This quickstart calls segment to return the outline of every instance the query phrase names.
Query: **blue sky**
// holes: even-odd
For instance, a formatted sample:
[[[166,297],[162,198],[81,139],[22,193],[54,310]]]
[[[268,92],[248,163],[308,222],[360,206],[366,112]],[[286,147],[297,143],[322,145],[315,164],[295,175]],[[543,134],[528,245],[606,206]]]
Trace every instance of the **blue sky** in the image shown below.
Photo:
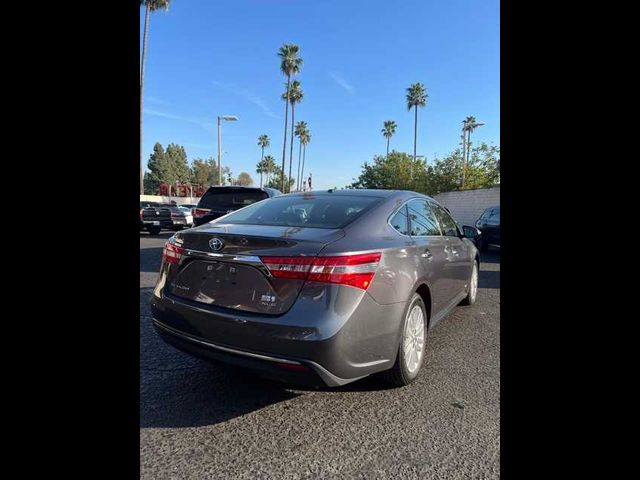
[[[223,124],[223,164],[231,167],[234,175],[247,170],[258,183],[254,165],[261,159],[256,137],[265,132],[271,139],[270,153],[281,163],[285,105],[280,99],[286,80],[280,72],[277,50],[284,43],[298,43],[304,63],[299,78],[305,98],[296,108],[296,120],[306,120],[313,138],[307,149],[305,171],[313,173],[314,189],[348,185],[361,172],[361,164],[386,151],[386,142],[380,133],[384,120],[393,119],[398,124],[397,133],[391,140],[391,149],[413,152],[413,112],[406,111],[405,88],[418,80],[428,88],[427,106],[418,112],[418,153],[431,161],[436,155],[441,157],[459,146],[461,121],[469,114],[487,123],[474,132],[472,141],[499,144],[500,133],[499,32],[499,2],[495,0],[407,0],[394,2],[373,0],[173,0],[169,11],[152,14],[146,63],[144,101],[144,166],[155,142],[182,144],[190,160],[217,156],[216,117],[221,114],[236,114],[240,121]],[[142,40],[144,11],[141,7],[140,34]],[[297,142],[294,151],[294,172],[297,159]]]

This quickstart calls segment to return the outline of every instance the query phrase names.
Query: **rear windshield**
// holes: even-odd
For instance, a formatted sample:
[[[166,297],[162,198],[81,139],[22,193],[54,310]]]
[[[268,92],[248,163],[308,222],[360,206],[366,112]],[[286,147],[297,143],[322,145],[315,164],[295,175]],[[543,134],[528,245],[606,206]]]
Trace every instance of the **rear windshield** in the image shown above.
[[[380,197],[360,196],[340,196],[336,195],[326,196],[304,195],[306,196],[276,197],[239,210],[220,219],[220,223],[300,227],[323,228],[342,228],[354,220],[380,200]]]
[[[198,204],[198,208],[205,208],[210,209],[218,207],[227,208],[236,208],[249,205],[261,200],[268,198],[268,194],[261,190],[256,189],[226,190],[208,190],[201,199]]]

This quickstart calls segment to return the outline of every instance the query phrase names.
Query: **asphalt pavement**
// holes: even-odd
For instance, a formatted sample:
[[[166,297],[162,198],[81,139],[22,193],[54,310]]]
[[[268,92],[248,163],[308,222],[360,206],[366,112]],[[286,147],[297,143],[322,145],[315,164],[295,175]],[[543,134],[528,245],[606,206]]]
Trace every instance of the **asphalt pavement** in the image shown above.
[[[500,252],[492,249],[482,258],[477,303],[471,307],[458,307],[431,331],[427,340],[426,363],[419,378],[411,385],[398,389],[391,388],[376,378],[368,378],[337,389],[310,389],[294,387],[262,379],[249,372],[225,365],[215,365],[193,358],[166,345],[153,332],[148,303],[160,264],[162,245],[172,235],[168,232],[155,236],[140,232],[140,447],[141,479],[283,479],[324,478],[499,479],[500,449]]]

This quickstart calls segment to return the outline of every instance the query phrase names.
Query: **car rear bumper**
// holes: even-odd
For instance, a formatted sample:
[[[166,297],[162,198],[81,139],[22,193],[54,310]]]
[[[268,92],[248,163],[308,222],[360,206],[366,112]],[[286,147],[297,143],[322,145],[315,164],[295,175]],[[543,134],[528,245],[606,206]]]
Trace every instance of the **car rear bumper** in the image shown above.
[[[306,360],[299,361],[288,358],[259,354],[212,343],[200,338],[191,336],[167,326],[154,319],[153,324],[155,330],[164,341],[184,352],[202,359],[222,362],[252,370],[269,379],[307,386],[338,386],[346,384],[356,379],[342,379],[332,374],[316,363]]]
[[[288,313],[278,316],[249,314],[203,305],[163,293],[152,296],[151,309],[155,329],[167,343],[198,357],[235,364],[255,370],[265,376],[293,383],[313,385],[340,386],[393,366],[399,343],[399,325],[405,308],[405,304],[379,305],[370,296],[350,287],[328,286],[322,307],[311,304],[305,299],[299,300]],[[345,288],[355,291],[345,293],[362,296],[356,308],[339,316],[334,308],[327,309],[326,298],[336,298],[336,288]]]
[[[158,226],[163,229],[173,229],[173,223],[171,219],[148,219],[142,218],[142,222],[145,228],[149,228],[158,227]]]

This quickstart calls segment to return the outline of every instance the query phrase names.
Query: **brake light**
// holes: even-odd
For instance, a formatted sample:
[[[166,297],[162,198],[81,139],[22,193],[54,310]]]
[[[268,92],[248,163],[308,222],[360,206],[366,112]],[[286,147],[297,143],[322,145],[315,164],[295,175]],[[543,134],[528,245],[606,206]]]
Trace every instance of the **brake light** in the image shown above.
[[[380,252],[372,253],[341,256],[313,257],[261,257],[262,262],[266,265],[272,275],[277,278],[296,279],[346,285],[365,290],[369,287],[377,269],[381,256]]]
[[[195,208],[193,212],[194,216],[196,217],[200,217],[206,215],[210,210],[211,209]]]
[[[180,260],[184,251],[184,249],[174,243],[170,240],[165,243],[163,251],[162,259],[168,263],[179,263]]]

